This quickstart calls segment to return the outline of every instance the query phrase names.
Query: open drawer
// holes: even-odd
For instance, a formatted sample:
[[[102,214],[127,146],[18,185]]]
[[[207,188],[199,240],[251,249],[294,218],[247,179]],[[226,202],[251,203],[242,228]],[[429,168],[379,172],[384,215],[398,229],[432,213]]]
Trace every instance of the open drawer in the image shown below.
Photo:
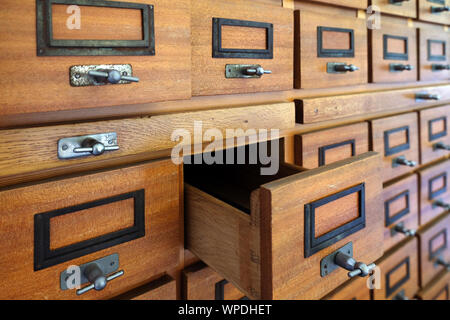
[[[381,256],[383,252],[383,215],[381,193],[380,156],[372,151],[358,156],[315,169],[305,171],[292,165],[280,164],[280,169],[275,176],[261,176],[259,165],[185,165],[185,219],[187,248],[226,279],[237,287],[251,299],[319,299],[348,280],[347,271],[336,266],[334,258],[338,250],[343,249],[357,260],[369,264]]]

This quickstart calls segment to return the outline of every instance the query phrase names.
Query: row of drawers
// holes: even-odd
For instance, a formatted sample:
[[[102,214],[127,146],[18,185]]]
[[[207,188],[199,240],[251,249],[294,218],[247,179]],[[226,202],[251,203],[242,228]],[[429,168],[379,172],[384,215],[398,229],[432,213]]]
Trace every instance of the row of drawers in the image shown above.
[[[183,174],[181,166],[165,160],[111,170],[104,170],[91,174],[3,189],[0,193],[0,201],[3,205],[0,244],[0,265],[8,276],[5,280],[1,298],[76,298],[73,290],[61,290],[65,271],[71,265],[81,265],[117,255],[116,270],[124,270],[124,275],[114,280],[102,291],[93,291],[83,294],[81,298],[110,298],[134,288],[150,279],[168,274],[179,266],[184,246],[217,271],[252,299],[311,299],[320,298],[346,281],[347,275],[343,269],[323,273],[321,261],[344,246],[350,245],[355,258],[368,264],[381,257],[385,249],[402,238],[401,234],[392,234],[393,226],[403,222],[405,228],[417,227],[417,219],[415,176],[382,190],[381,155],[370,152],[314,169],[307,170],[281,162],[279,172],[273,176],[261,176],[261,165],[185,165]],[[442,208],[434,206],[436,199],[448,204],[450,198],[447,183],[448,161],[420,171],[420,224],[443,212]],[[181,200],[184,196],[184,220]],[[183,223],[186,229],[183,243]],[[183,175],[185,183],[183,196]]]
[[[406,21],[383,16],[381,29],[371,30],[369,47],[365,17],[357,17],[356,10],[335,8],[347,12],[338,19],[334,19],[330,12],[322,14],[302,9],[295,11],[295,24],[293,10],[254,2],[201,0],[197,1],[181,0],[175,5],[169,0],[141,1],[144,7],[126,8],[128,1],[117,5],[125,8],[97,7],[80,3],[81,12],[68,10],[68,6],[54,1],[41,1],[24,3],[8,0],[1,3],[1,28],[5,31],[0,39],[0,56],[5,63],[1,71],[0,84],[5,94],[0,105],[1,115],[55,111],[137,104],[190,98],[195,96],[289,90],[293,88],[294,78],[296,88],[322,88],[366,84],[371,77],[371,82],[386,82],[448,79],[448,32],[441,25],[420,25],[419,38],[417,42],[417,28],[406,25]],[[105,84],[100,76],[87,75],[88,71],[99,70],[104,73],[114,70],[140,78],[140,83]],[[390,72],[390,64],[411,65],[415,70]],[[360,69],[353,72],[339,71],[334,63],[354,65]],[[82,27],[67,25],[76,14],[81,14]],[[271,74],[257,75],[257,65],[270,70]],[[141,20],[146,21],[151,30],[142,34]],[[138,42],[139,34],[149,40],[145,43]],[[81,68],[71,71],[73,66],[98,66]],[[128,11],[137,11],[137,18],[132,14],[124,14]],[[22,14],[36,11],[36,17]],[[146,18],[139,19],[141,10]]]

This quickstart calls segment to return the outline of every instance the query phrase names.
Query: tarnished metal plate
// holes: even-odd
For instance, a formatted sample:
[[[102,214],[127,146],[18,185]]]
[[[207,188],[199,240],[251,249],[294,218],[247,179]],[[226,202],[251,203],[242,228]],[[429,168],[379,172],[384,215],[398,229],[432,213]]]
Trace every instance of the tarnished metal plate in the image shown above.
[[[108,83],[96,81],[94,77],[88,75],[88,71],[107,70],[116,70],[120,72],[124,76],[133,76],[133,72],[131,64],[122,64],[120,65],[82,65],[72,66],[70,69],[70,82],[71,86],[77,87],[88,86],[97,86],[108,85]],[[120,80],[118,84],[129,84],[129,81]]]
[[[90,135],[74,137],[60,139],[58,142],[58,159],[70,159],[75,158],[92,155],[90,152],[77,153],[73,152],[74,149],[82,147],[82,144],[85,139],[91,138],[98,141],[106,146],[117,146],[117,135],[115,132],[107,133]]]
[[[352,242],[349,242],[349,243],[327,256],[322,259],[320,263],[320,271],[321,277],[325,277],[326,276],[335,270],[340,267],[335,263],[335,258],[338,253],[341,252],[351,257],[353,257],[353,247]]]
[[[118,270],[119,266],[119,254],[113,254],[102,258],[79,266],[80,276],[80,285],[84,284],[89,283],[89,280],[85,277],[84,272],[87,266],[91,264],[96,263],[106,276]],[[71,276],[74,276],[75,272],[77,272],[75,268],[71,272],[64,270],[60,275],[60,286],[61,290],[65,290],[70,289],[66,286],[71,279]]]
[[[257,68],[262,66],[255,64],[227,64],[225,70],[226,68],[226,78],[261,78],[261,76],[255,75],[249,75],[245,74],[245,70],[248,68]]]

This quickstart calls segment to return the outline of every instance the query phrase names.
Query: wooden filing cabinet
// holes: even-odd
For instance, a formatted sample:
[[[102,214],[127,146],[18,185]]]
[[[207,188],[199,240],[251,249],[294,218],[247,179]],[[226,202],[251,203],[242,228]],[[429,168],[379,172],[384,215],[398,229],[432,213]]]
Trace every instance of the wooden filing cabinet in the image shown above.
[[[447,25],[449,24],[449,16],[450,14],[447,8],[450,4],[448,0],[418,0],[418,17],[420,20]]]
[[[418,165],[419,161],[418,126],[418,117],[416,113],[406,113],[408,114],[399,115],[391,117],[372,120],[370,121],[371,129],[371,142],[372,150],[383,154],[383,167],[384,169],[382,173],[383,181],[387,181],[404,174],[412,172],[413,168]]]
[[[450,38],[450,34],[446,28],[439,25],[425,24],[418,29],[419,53],[419,64],[420,62],[419,75],[421,81],[438,80],[442,80],[449,79],[450,75],[449,44]]]
[[[420,145],[421,163],[426,164],[443,157],[449,154],[450,144],[450,135],[448,132],[448,127],[450,112],[450,105],[422,110],[419,112],[420,124]]]
[[[344,282],[348,278],[344,270],[333,270],[333,263],[321,265],[322,259],[346,247],[358,260],[369,264],[382,255],[382,233],[381,184],[379,168],[380,158],[376,153],[366,153],[359,156],[300,173],[294,166],[282,166],[277,176],[260,176],[259,168],[246,166],[241,169],[235,166],[185,166],[185,197],[186,247],[231,282],[251,299],[318,299]],[[221,181],[221,186],[215,185],[213,181]]]
[[[2,280],[2,299],[88,299],[111,298],[131,289],[151,278],[169,272],[179,264],[182,249],[181,182],[181,167],[175,165],[169,160],[161,160],[131,167],[127,167],[10,189],[0,192],[0,200],[2,204],[2,218],[0,244],[1,267],[9,276]],[[66,289],[76,271],[67,268],[82,265],[96,262],[106,276],[123,270],[122,275],[108,283],[102,291],[91,290],[78,296],[74,290]],[[112,257],[103,262],[98,260],[106,257]],[[80,274],[85,275],[86,268],[80,270]],[[83,289],[88,284],[82,284]]]
[[[416,174],[413,174],[408,177],[385,186],[383,190],[384,214],[385,227],[384,234],[384,251],[387,251],[402,241],[407,237],[414,237],[419,223],[418,196],[419,198],[418,185],[418,179]]]
[[[423,289],[417,293],[417,298],[423,300],[450,300],[450,274],[448,271],[444,270]]]
[[[158,101],[182,99],[189,99],[191,95],[190,67],[191,61],[190,38],[190,0],[180,0],[175,7],[171,0],[114,1],[103,4],[90,3],[74,0],[70,1],[70,5],[78,5],[78,9],[72,12],[68,4],[64,4],[60,1],[21,1],[8,0],[2,2],[0,6],[2,17],[0,25],[3,35],[0,40],[0,56],[3,63],[0,73],[0,85],[5,93],[0,104],[0,115],[69,110],[117,105],[144,103]],[[87,75],[88,71],[97,71],[109,73],[112,69],[118,72],[111,81],[116,81],[118,76],[132,76],[140,78],[138,83],[126,83],[111,84],[104,78]],[[73,66],[93,66],[72,70]],[[77,18],[82,22],[77,25]]]
[[[373,6],[377,6],[382,13],[399,16],[411,18],[417,18],[417,5],[416,1],[405,0],[401,1],[383,0],[371,0],[370,3]]]
[[[357,279],[352,279],[346,282],[346,283],[339,287],[323,298],[325,300],[371,300],[371,290],[370,290],[367,282],[371,280],[367,278],[355,278]]]
[[[399,19],[391,19],[383,18],[380,29],[375,29],[370,31],[371,57],[371,69],[370,78],[372,83],[407,82],[417,81],[417,56],[416,29],[407,25],[406,21]]]
[[[198,0],[192,2],[192,92],[194,96],[285,90],[292,89],[293,75],[293,45],[292,41],[293,33],[293,18],[291,10],[259,3],[255,3],[232,0]],[[270,74],[258,73],[263,70],[272,72]]]
[[[351,125],[301,134],[295,136],[295,164],[301,167],[309,169],[315,168],[358,155],[369,151],[369,140],[368,123],[364,122]]]
[[[376,272],[380,272],[379,279],[381,286],[373,290],[374,300],[398,300],[413,299],[419,288],[419,269],[418,258],[417,239],[413,238],[400,246],[389,252],[386,252],[381,260],[376,264],[379,268]]]
[[[329,87],[331,82],[335,86],[355,85],[367,83],[368,75],[367,46],[367,30],[364,19],[344,16],[337,20],[329,13],[322,14],[303,10],[295,10],[295,17],[295,88],[301,89],[322,88]],[[340,14],[336,11],[335,15]]]
[[[444,160],[444,161],[429,167],[423,169],[419,171],[420,191],[420,211],[419,222],[421,226],[426,224],[449,209],[447,207],[450,201],[450,190],[448,186],[449,175],[450,171],[449,160]]]
[[[449,239],[450,225],[450,214],[447,214],[435,220],[419,230],[418,234],[419,238],[419,248],[420,278],[420,285],[422,289],[426,287],[434,277],[444,270],[448,271],[448,268],[450,260]]]
[[[187,268],[183,272],[183,293],[182,295],[184,299],[189,300],[244,300],[248,298],[232,284],[230,283],[218,274],[212,269],[202,263],[198,263]]]

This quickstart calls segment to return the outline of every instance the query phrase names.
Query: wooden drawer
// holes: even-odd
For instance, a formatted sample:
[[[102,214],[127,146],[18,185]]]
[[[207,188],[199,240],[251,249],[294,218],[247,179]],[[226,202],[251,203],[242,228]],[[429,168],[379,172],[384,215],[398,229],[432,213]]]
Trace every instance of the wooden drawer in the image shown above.
[[[383,257],[377,264],[380,273],[379,278],[381,286],[373,290],[374,300],[395,300],[412,299],[415,295],[419,288],[418,254],[417,239],[413,238],[406,243],[393,251],[386,253]]]
[[[448,129],[450,113],[450,105],[424,110],[419,111],[420,123],[420,139],[421,159],[421,163],[424,164],[448,155],[450,153],[444,148],[450,148],[450,134],[448,133]]]
[[[352,125],[339,127],[325,130],[307,133],[295,136],[295,164],[308,169],[315,168],[367,152],[369,148],[368,137],[368,124],[364,122]]]
[[[52,39],[47,39],[47,19],[45,0],[20,2],[12,0],[1,1],[0,8],[2,15],[0,25],[3,35],[0,40],[0,58],[2,62],[0,73],[0,86],[5,94],[0,103],[0,115],[23,113],[69,110],[190,98],[191,87],[190,74],[191,57],[190,48],[190,0],[180,0],[175,7],[171,0],[126,0],[110,2],[105,5],[84,4],[87,1],[71,0],[70,4],[79,4],[78,9],[68,10],[69,5],[53,3],[51,12],[52,30]],[[129,75],[130,70],[124,71],[116,66],[112,67],[108,65],[131,65],[133,76],[140,79],[139,83],[78,86],[71,85],[70,67],[80,66],[107,65],[97,68],[86,68],[73,73],[74,83],[85,84],[91,82],[93,78],[87,75],[87,70],[119,70]],[[40,22],[36,33],[36,16],[41,17],[38,21],[43,21],[42,29]],[[81,21],[77,26],[78,13]],[[136,6],[138,2],[137,8],[127,8],[127,6]]]
[[[140,165],[59,180],[55,180],[1,191],[2,217],[0,244],[0,268],[9,275],[2,280],[2,287],[7,288],[0,293],[0,299],[89,299],[110,298],[127,291],[152,278],[164,273],[179,264],[182,245],[180,198],[180,167],[175,165],[169,159]],[[124,275],[113,280],[101,291],[92,290],[79,296],[72,290],[62,290],[60,284],[61,273],[67,270],[68,266],[80,266],[114,254],[118,255],[118,270],[124,270]]]
[[[384,170],[382,171],[383,181],[387,181],[404,174],[410,172],[414,169],[412,165],[417,165],[419,161],[418,138],[418,117],[416,113],[409,113],[407,114],[373,120],[370,121],[371,125],[371,138],[372,150],[383,154],[383,166]],[[401,164],[401,158],[411,162]]]
[[[450,37],[450,33],[444,26],[432,25],[422,25],[418,30],[419,42],[419,55],[420,67],[419,72],[421,81],[436,80],[445,80],[450,78],[450,71],[448,70],[450,62],[448,52],[449,48],[448,44]]]
[[[371,300],[371,296],[370,291],[367,284],[368,279],[364,278],[355,278],[348,281],[343,285],[338,288],[322,299],[327,300]]]
[[[244,300],[248,298],[233,285],[226,280],[209,267],[202,263],[198,263],[185,269],[183,272],[183,298],[186,300]]]
[[[366,0],[310,0],[314,2],[315,2],[328,4],[340,6],[362,9],[366,9],[368,1]]]
[[[423,289],[418,292],[417,298],[423,300],[450,300],[450,273],[444,270]]]
[[[371,5],[378,7],[381,13],[391,14],[404,17],[417,18],[416,5],[416,1],[406,0],[402,2],[394,3],[390,0],[371,0]]]
[[[441,260],[448,264],[450,261],[449,239],[450,229],[450,214],[447,214],[427,225],[418,231],[419,241],[419,257],[421,273],[420,274],[420,284],[421,288],[426,287],[429,282],[441,271],[445,270],[444,266],[439,264],[438,261]]]
[[[446,25],[450,24],[450,14],[448,11],[432,13],[432,8],[441,8],[450,5],[449,0],[418,0],[418,18],[421,20],[435,23],[446,24]]]
[[[363,84],[368,82],[367,43],[367,30],[365,20],[354,17],[347,17],[343,16],[336,20],[332,15],[309,12],[302,10],[295,10],[295,88],[327,88],[331,86],[341,86]],[[360,69],[347,72],[344,68],[352,65]]]
[[[333,270],[334,262],[327,268],[323,267],[321,277],[321,260],[346,246],[352,244],[355,258],[366,263],[371,263],[382,255],[382,214],[381,201],[380,158],[378,154],[369,152],[359,156],[300,173],[297,167],[281,164],[279,172],[274,176],[260,176],[260,166],[240,165],[213,166],[199,165],[185,166],[185,202],[186,244],[187,248],[252,299],[318,299],[348,280],[347,270]]]
[[[371,82],[376,83],[399,82],[412,82],[417,81],[417,58],[416,29],[408,26],[405,21],[388,21],[384,20],[380,29],[375,29],[370,32],[371,35],[370,40],[372,49],[371,56]]]
[[[384,212],[385,229],[384,232],[384,251],[386,251],[393,247],[407,237],[414,236],[415,233],[418,227],[419,220],[418,205],[418,179],[416,174],[415,174],[387,186],[383,190]]]
[[[192,92],[194,96],[285,90],[293,89],[293,22],[292,10],[270,6],[265,4],[232,0],[197,0],[192,2]],[[256,69],[251,65],[258,65],[273,73],[249,77],[245,73],[245,68]],[[236,65],[245,65],[240,68]]]
[[[171,277],[166,275],[160,278],[149,283],[139,287],[125,294],[124,294],[112,299],[115,300],[177,300],[177,294],[176,281]]]
[[[450,160],[445,160],[445,161],[419,171],[420,185],[420,211],[419,222],[422,227],[424,225],[446,211],[445,204],[450,203],[450,189],[448,185],[450,176]],[[441,201],[444,206],[439,205]]]

